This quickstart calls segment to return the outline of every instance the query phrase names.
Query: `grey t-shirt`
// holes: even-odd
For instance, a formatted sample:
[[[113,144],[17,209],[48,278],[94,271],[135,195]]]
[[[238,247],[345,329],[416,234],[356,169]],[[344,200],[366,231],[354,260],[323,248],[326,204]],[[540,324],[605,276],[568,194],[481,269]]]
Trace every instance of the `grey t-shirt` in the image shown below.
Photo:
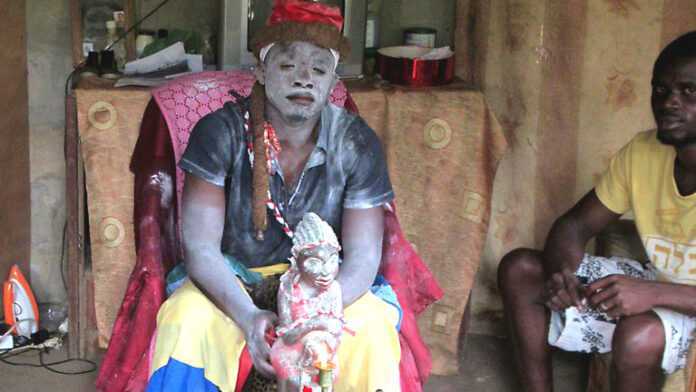
[[[286,189],[280,168],[275,164],[276,174],[271,178],[270,187],[272,197],[293,230],[306,212],[315,212],[331,225],[340,239],[343,208],[362,209],[378,206],[391,201],[394,197],[381,144],[373,130],[361,119],[329,103],[321,113],[320,128],[316,145],[296,183],[295,189]],[[193,129],[187,148],[179,164],[182,169],[211,183],[225,188],[226,202],[225,226],[222,241],[222,251],[241,261],[248,267],[258,267],[284,261],[289,257],[292,242],[283,231],[281,226],[268,210],[268,227],[261,242],[256,240],[252,221],[251,200],[252,173],[247,150],[242,106],[228,102],[219,110],[203,117]]]

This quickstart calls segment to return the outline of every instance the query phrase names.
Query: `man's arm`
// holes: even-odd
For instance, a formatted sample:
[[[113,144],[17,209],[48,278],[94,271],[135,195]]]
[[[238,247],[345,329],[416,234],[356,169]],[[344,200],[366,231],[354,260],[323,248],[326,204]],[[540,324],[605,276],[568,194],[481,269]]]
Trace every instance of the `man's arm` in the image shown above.
[[[549,275],[560,272],[564,269],[576,270],[582,260],[587,242],[613,221],[617,220],[620,216],[603,205],[593,190],[585,195],[575,206],[555,221],[548,235],[543,252],[546,270]]]
[[[264,338],[266,329],[273,326],[276,318],[273,313],[261,310],[256,307],[237,282],[237,278],[227,266],[221,251],[221,243],[225,220],[225,199],[224,188],[217,186],[190,174],[186,178],[183,194],[183,238],[186,268],[190,278],[196,285],[211,301],[229,317],[233,319],[244,332],[255,367],[265,375],[273,375],[273,369],[268,361],[270,349]]]
[[[592,293],[589,299],[591,305],[604,311],[611,317],[631,316],[649,311],[655,307],[665,307],[690,316],[696,316],[696,287],[688,285],[644,280],[622,275],[610,275],[591,284],[588,288],[588,292]]]
[[[643,313],[655,307],[664,307],[691,315],[696,315],[696,287],[686,285],[642,280],[622,275],[613,275],[600,279],[593,283],[585,290],[580,289],[575,278],[574,273],[582,260],[586,243],[610,223],[620,216],[604,206],[592,190],[568,212],[556,220],[549,234],[543,254],[546,270],[550,276],[549,283],[552,292],[556,293],[557,300],[550,300],[550,307],[563,309],[568,306],[576,305],[581,296],[587,295],[591,306],[602,310],[612,317],[628,316]]]
[[[368,291],[374,280],[380,265],[382,250],[382,243],[384,227],[384,211],[382,206],[365,209],[345,209],[342,218],[342,243],[344,258],[340,268],[338,280],[341,285],[343,296],[343,304],[344,308],[350,305]]]
[[[582,260],[587,242],[601,231],[605,226],[621,217],[603,205],[593,190],[588,193],[570,210],[555,221],[549,233],[543,252],[544,267],[548,277],[547,286],[548,291],[546,301],[547,306],[554,310],[561,310],[574,305],[580,307],[584,292],[575,276],[575,272]]]

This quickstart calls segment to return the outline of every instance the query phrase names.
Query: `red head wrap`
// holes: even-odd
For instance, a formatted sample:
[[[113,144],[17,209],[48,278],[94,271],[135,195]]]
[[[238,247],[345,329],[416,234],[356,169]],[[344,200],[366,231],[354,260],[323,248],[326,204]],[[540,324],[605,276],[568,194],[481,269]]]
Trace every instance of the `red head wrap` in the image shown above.
[[[343,18],[339,7],[306,0],[276,0],[266,27],[260,30],[253,39],[252,44],[253,51],[258,59],[261,48],[267,45],[276,42],[306,41],[322,47],[337,50],[343,58],[348,57],[350,46],[346,38],[342,34]]]
[[[342,31],[343,19],[339,7],[329,5],[321,3],[299,0],[278,0],[275,5],[268,21],[268,25],[272,25],[288,21],[303,23],[320,23],[333,25],[337,30]]]

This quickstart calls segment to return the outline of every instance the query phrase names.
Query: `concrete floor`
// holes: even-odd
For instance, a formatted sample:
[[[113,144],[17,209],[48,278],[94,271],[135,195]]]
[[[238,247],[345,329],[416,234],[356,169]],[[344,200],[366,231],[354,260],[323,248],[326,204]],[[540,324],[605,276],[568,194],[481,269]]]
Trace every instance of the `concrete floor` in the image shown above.
[[[507,340],[489,336],[472,335],[467,338],[466,345],[461,358],[461,374],[454,376],[432,376],[425,387],[425,392],[516,392],[520,390],[516,383],[509,344]],[[83,392],[94,391],[95,373],[80,375],[60,375],[38,367],[18,367],[0,363],[0,392],[63,392]],[[556,390],[566,392],[580,392],[584,390],[586,375],[586,362],[582,356],[557,352],[554,356],[555,382]],[[13,357],[11,361],[38,364],[38,353],[32,352]],[[66,351],[60,350],[44,356],[44,362],[51,362],[66,359]],[[67,364],[56,368],[66,371],[75,371],[85,368],[80,364]]]
[[[460,375],[444,377],[432,375],[425,387],[425,392],[517,392],[521,390],[517,382],[509,340],[496,337],[472,334],[468,336],[465,346],[460,359]],[[581,392],[585,390],[587,377],[587,361],[585,356],[562,352],[554,352],[553,361],[555,390],[565,392]]]
[[[40,367],[16,366],[0,363],[0,392],[87,392],[95,391],[94,384],[96,372],[80,375],[63,375],[54,373]],[[39,364],[39,354],[35,350],[9,358],[8,361],[19,363]],[[43,355],[44,363],[56,362],[67,359],[67,354],[65,350],[55,350]],[[65,363],[67,364],[54,366],[57,370],[71,372],[88,369],[89,365],[78,363]]]

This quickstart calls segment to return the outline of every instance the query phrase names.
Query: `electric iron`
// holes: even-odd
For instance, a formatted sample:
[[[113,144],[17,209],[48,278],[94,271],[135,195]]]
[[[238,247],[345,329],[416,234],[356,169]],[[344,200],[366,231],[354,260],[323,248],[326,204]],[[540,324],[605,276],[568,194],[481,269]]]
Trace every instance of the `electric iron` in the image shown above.
[[[39,318],[38,305],[27,281],[21,272],[17,265],[13,265],[10,270],[7,280],[3,283],[3,306],[5,318],[5,323],[13,327],[15,335],[21,335],[31,339],[31,334],[37,332],[39,324]]]

